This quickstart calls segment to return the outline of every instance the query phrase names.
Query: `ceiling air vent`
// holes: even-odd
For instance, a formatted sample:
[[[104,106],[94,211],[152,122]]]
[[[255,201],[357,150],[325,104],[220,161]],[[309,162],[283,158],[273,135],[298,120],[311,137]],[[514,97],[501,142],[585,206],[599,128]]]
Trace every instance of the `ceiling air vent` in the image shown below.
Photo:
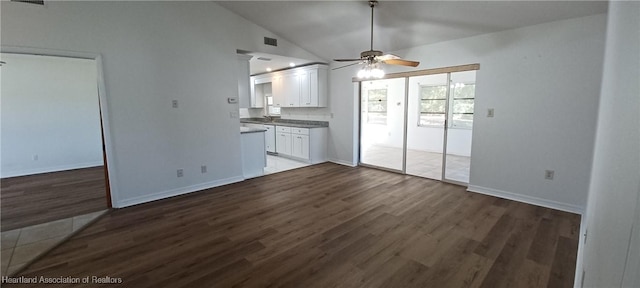
[[[39,5],[44,5],[44,0],[11,0],[11,2],[16,2],[32,4]]]
[[[264,44],[266,45],[277,46],[277,39],[274,38],[264,37]]]
[[[256,58],[259,60],[266,61],[271,61],[272,59],[271,58],[261,57]]]

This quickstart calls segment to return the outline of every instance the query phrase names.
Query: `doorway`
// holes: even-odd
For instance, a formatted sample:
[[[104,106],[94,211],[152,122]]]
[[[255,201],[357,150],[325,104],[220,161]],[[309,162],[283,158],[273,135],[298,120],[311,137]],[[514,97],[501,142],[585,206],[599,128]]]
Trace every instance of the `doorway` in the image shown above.
[[[3,62],[1,69],[1,140],[2,163],[0,171],[1,193],[2,275],[10,275],[23,268],[36,257],[106,212],[110,207],[110,196],[99,93],[99,67],[97,59],[86,59],[2,52],[0,56]]]
[[[461,66],[433,69],[404,73],[389,74],[385,79],[360,82],[360,164],[401,173],[464,185],[469,183],[474,106],[475,102],[475,75],[480,65],[475,64]]]

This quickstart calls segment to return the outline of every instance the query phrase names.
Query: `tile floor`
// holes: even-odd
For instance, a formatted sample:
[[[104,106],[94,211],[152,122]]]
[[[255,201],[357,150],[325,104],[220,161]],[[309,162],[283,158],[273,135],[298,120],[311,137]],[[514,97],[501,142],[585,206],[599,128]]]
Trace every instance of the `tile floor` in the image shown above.
[[[280,172],[290,170],[307,166],[312,165],[307,163],[298,161],[292,159],[271,155],[267,155],[267,165],[264,169],[264,175],[266,175]]]
[[[7,276],[18,270],[27,263],[41,254],[47,251],[74,232],[83,227],[109,210],[103,210],[95,212],[36,225],[8,231],[1,232],[1,249],[0,253],[1,263],[1,276]]]
[[[429,178],[439,180],[442,178],[442,153],[438,153],[415,150],[407,150],[407,174]],[[362,163],[398,170],[402,170],[402,162],[403,152],[401,148],[374,145],[367,148],[362,154]],[[447,179],[468,183],[469,177],[470,157],[454,155],[447,155],[446,176]]]

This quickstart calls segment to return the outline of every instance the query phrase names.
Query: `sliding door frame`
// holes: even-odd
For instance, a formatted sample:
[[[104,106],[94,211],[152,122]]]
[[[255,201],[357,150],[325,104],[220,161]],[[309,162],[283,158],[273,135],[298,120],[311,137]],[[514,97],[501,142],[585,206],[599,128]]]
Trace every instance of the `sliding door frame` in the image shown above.
[[[381,80],[401,78],[405,78],[404,104],[403,151],[402,170],[388,168],[362,163],[362,100],[362,81],[372,81],[369,79],[364,80],[356,77],[351,78],[353,83],[358,83],[358,105],[357,109],[358,117],[358,160],[357,162],[359,166],[374,168],[401,174],[407,175],[406,168],[408,125],[409,77],[422,76],[440,74],[447,74],[447,96],[445,106],[445,116],[449,113],[450,89],[451,73],[480,70],[480,63],[445,67],[421,70],[386,74],[384,78],[374,79]],[[442,175],[440,181],[462,186],[468,186],[468,183],[464,183],[459,181],[448,179],[446,177],[446,159],[448,128],[448,117],[445,117],[443,141],[442,162]]]
[[[362,120],[362,99],[363,95],[362,90],[362,81],[357,81],[358,85],[358,127],[358,166],[368,167],[400,174],[406,174],[406,141],[403,141],[403,145],[402,170],[395,169],[386,167],[363,163],[362,160]],[[404,110],[404,130],[403,139],[406,140],[407,132],[406,121],[407,123],[407,107],[406,103],[407,95],[406,90],[404,96],[405,101]],[[408,78],[406,78],[405,83],[405,90],[408,86]],[[374,79],[377,80],[385,80],[383,79]],[[371,79],[367,80],[371,82]]]

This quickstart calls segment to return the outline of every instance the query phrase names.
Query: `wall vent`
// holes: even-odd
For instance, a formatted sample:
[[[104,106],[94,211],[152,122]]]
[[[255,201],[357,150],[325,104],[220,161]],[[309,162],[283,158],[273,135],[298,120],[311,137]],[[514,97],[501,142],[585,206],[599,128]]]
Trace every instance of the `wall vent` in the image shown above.
[[[266,61],[270,61],[273,59],[269,58],[263,57],[258,57],[257,60]]]
[[[274,38],[264,37],[264,44],[267,45],[273,46],[277,46],[277,39]]]
[[[16,2],[32,4],[39,5],[44,5],[44,0],[11,0],[11,2]]]

